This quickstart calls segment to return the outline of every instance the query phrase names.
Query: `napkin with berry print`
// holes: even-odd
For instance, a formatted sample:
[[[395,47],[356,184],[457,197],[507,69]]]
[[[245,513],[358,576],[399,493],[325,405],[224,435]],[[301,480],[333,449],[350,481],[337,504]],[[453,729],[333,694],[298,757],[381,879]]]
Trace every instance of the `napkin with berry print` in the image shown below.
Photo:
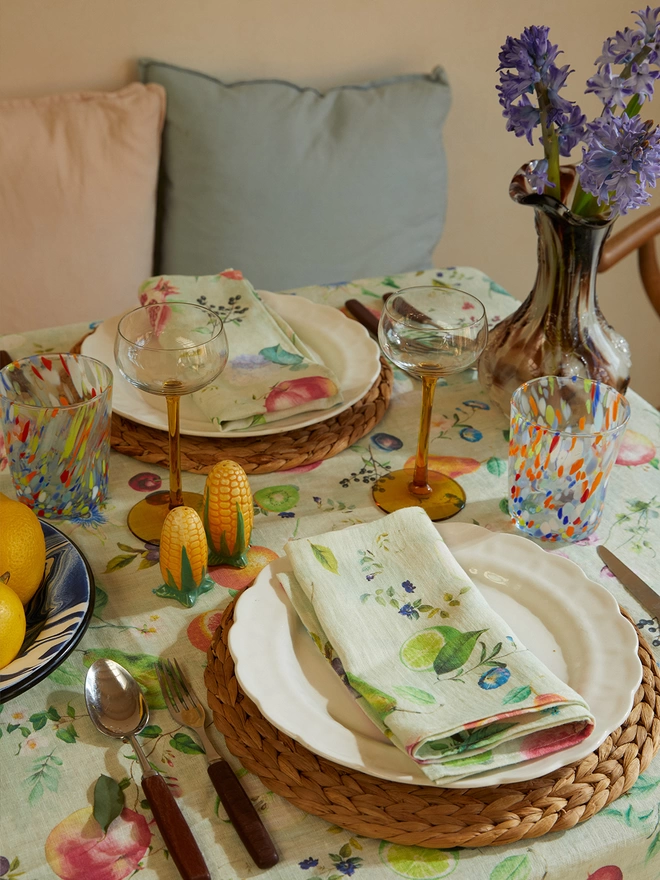
[[[210,309],[222,318],[228,342],[229,357],[225,368],[216,380],[191,396],[198,412],[208,419],[210,427],[222,432],[234,432],[302,413],[331,408],[343,400],[339,382],[333,371],[320,362],[285,321],[263,302],[248,280],[237,270],[230,269],[214,276],[161,276],[148,279],[139,287],[140,304],[163,303],[158,320],[164,322],[176,308],[176,302],[196,303]]]
[[[521,762],[573,746],[589,735],[595,722],[585,701],[528,651],[506,623],[488,604],[461,568],[422,508],[407,508],[375,521],[312,537],[291,540],[284,548],[294,570],[277,575],[310,635],[329,659],[339,658],[347,682],[363,709],[396,746],[412,757],[432,781],[467,778],[480,772]]]

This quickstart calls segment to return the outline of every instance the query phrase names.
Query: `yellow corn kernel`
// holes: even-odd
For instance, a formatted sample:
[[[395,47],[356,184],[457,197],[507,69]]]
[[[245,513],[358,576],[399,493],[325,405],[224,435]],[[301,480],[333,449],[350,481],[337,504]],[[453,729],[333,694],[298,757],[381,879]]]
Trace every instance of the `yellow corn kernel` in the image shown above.
[[[160,568],[164,583],[154,591],[157,595],[175,599],[188,607],[194,604],[199,594],[213,588],[214,583],[207,574],[208,547],[203,522],[193,508],[182,506],[169,511],[163,525],[160,542]]]
[[[209,547],[209,564],[227,564],[240,567],[247,565],[246,551],[250,543],[253,521],[253,504],[252,495],[246,473],[238,463],[230,460],[223,460],[215,465],[207,477],[204,493],[204,524]]]

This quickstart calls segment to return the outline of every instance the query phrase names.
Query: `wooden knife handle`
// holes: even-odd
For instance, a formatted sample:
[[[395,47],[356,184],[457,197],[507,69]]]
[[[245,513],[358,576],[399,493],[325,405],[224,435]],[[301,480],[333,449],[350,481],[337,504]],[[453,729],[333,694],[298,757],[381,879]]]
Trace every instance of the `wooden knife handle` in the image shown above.
[[[159,775],[143,777],[142,787],[152,810],[154,818],[165,842],[167,848],[183,880],[212,880],[200,849],[165,780]]]
[[[353,317],[373,335],[377,338],[378,334],[379,319],[368,309],[362,303],[355,299],[350,299],[345,302],[345,307]]]
[[[264,869],[274,866],[279,860],[279,856],[269,835],[253,805],[227,761],[219,760],[208,765],[208,774],[235,829],[248,852],[257,866]]]

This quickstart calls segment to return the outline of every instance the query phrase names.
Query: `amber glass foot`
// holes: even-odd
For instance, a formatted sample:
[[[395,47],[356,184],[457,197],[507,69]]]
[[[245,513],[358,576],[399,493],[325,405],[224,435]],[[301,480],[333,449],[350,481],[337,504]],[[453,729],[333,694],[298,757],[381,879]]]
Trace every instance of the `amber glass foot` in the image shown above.
[[[429,470],[427,480],[432,492],[424,497],[411,493],[410,488],[415,471],[411,468],[393,471],[380,478],[373,486],[372,490],[374,501],[380,508],[389,513],[407,507],[418,506],[424,509],[432,521],[439,521],[448,519],[464,508],[466,499],[465,492],[455,480],[440,473]]]
[[[142,541],[159,544],[162,527],[169,510],[170,491],[159,491],[151,494],[135,505],[128,514],[128,525],[131,532]],[[201,516],[203,508],[203,494],[188,492],[183,492],[183,505],[194,508]]]

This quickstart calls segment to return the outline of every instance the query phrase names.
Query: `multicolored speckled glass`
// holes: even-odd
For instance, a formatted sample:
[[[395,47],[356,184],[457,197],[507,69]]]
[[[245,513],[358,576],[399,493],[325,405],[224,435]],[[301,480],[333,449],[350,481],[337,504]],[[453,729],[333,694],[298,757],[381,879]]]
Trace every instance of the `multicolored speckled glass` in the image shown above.
[[[595,532],[601,518],[608,481],[630,414],[630,407],[624,396],[607,385],[578,377],[563,378],[551,376],[539,378],[524,384],[511,397],[511,427],[509,449],[509,510],[518,528],[532,537],[554,541],[576,541]]]
[[[36,355],[11,363],[0,372],[0,409],[7,457],[17,497],[45,518],[91,519],[107,494],[111,410],[112,372],[103,364],[91,358],[69,354]]]

